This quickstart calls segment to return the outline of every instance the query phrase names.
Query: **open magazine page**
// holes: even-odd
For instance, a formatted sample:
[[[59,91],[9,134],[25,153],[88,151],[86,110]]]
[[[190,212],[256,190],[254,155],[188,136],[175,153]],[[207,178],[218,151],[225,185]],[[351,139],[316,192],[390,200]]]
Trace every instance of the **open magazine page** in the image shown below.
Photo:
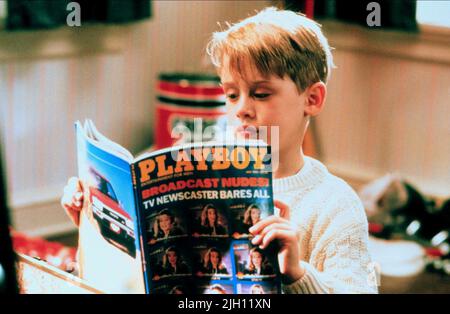
[[[94,139],[98,145],[101,145],[101,147],[110,152],[113,152],[120,157],[125,159],[125,160],[129,161],[133,160],[133,155],[126,149],[120,145],[112,141],[100,133],[96,128],[92,120],[88,119],[87,118],[85,128],[88,133],[90,138]]]
[[[105,292],[118,293],[145,293],[140,245],[138,221],[135,209],[134,194],[130,164],[122,154],[113,153],[105,149],[107,143],[101,144],[88,136],[89,126],[82,127],[78,121],[76,124],[79,177],[83,181],[84,191],[84,200],[82,212],[80,216],[79,237],[79,253],[78,260],[80,268],[80,276],[95,287]]]
[[[239,145],[233,144],[205,143],[203,144],[191,144],[161,150],[140,158],[132,165],[138,203],[141,213],[141,225],[146,231],[143,235],[146,270],[145,275],[147,292],[164,294],[169,293],[197,294],[220,293],[228,294],[245,293],[280,293],[279,270],[275,251],[272,246],[264,250],[252,246],[248,229],[261,219],[273,214],[272,177],[269,146],[258,144]]]

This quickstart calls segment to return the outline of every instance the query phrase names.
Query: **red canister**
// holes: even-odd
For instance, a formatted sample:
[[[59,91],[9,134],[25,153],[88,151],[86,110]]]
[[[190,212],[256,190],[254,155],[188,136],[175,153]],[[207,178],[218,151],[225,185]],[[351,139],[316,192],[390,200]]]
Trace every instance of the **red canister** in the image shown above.
[[[224,115],[225,111],[225,96],[220,85],[220,80],[217,76],[200,74],[172,73],[164,73],[159,75],[159,79],[157,85],[157,100],[156,113],[155,148],[158,149],[171,146],[181,138],[172,136],[173,128],[182,126],[193,134],[199,131],[199,125],[201,125],[201,133],[209,126],[217,125],[220,117]],[[208,138],[203,138],[203,140],[208,140]]]

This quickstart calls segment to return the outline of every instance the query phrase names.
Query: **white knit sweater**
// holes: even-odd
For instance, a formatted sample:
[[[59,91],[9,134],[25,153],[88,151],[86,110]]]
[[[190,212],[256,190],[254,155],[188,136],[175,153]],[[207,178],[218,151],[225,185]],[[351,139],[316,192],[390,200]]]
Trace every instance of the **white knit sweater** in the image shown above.
[[[304,276],[292,284],[282,286],[283,293],[377,293],[377,286],[373,283],[374,271],[368,251],[368,230],[367,219],[362,204],[357,195],[345,181],[331,174],[323,164],[312,158],[304,156],[305,163],[301,170],[293,176],[274,180],[273,186],[274,192],[274,198],[286,203],[290,208],[291,221],[298,226],[300,255],[300,263],[305,269]]]

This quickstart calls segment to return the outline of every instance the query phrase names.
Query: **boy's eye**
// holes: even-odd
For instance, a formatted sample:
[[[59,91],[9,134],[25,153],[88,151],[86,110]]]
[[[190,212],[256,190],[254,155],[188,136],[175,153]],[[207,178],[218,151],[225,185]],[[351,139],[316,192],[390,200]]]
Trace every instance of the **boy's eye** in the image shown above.
[[[254,96],[255,98],[262,99],[269,97],[271,95],[268,93],[255,93]]]
[[[226,97],[231,100],[233,100],[237,98],[237,95],[235,94],[226,94]]]

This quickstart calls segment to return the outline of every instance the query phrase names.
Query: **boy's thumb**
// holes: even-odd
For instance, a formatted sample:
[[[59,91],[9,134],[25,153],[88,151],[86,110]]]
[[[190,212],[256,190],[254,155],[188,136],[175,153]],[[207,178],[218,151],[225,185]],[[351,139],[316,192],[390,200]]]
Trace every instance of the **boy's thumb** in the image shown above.
[[[289,206],[282,202],[278,200],[274,200],[274,205],[278,211],[276,209],[275,214],[278,216],[285,219],[289,220],[290,218],[290,210]]]

